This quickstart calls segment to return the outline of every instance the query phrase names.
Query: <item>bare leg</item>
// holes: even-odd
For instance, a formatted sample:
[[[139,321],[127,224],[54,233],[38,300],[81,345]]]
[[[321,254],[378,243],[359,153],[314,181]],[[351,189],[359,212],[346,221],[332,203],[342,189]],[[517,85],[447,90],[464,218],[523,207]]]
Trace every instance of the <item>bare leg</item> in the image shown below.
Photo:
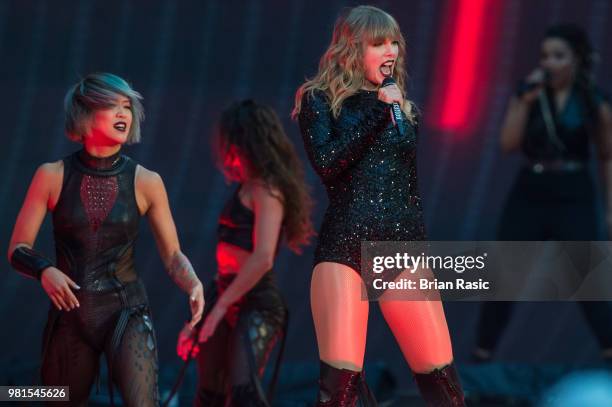
[[[430,406],[464,406],[462,390],[457,373],[452,365],[453,357],[450,337],[441,300],[425,300],[421,301],[413,300],[386,299],[384,294],[379,303],[385,319],[392,331],[402,351],[404,357],[415,374],[415,379],[423,397]]]
[[[367,332],[369,305],[368,300],[362,300],[363,283],[358,273],[350,267],[338,263],[324,262],[316,266],[313,273],[311,285],[311,304],[321,362],[317,407],[329,407],[341,405],[353,405],[358,398],[372,406],[376,406],[374,398],[365,383],[362,372]]]
[[[453,359],[452,349],[447,325],[441,302],[437,301],[410,301],[393,300],[380,302],[381,310],[399,345],[406,360],[413,371],[419,373],[428,372],[451,363]]]
[[[321,262],[314,269],[311,282],[311,305],[319,352],[320,359],[333,367],[358,371],[362,370],[365,350],[369,304],[367,300],[362,300],[362,279],[352,268],[341,264],[328,262]]]

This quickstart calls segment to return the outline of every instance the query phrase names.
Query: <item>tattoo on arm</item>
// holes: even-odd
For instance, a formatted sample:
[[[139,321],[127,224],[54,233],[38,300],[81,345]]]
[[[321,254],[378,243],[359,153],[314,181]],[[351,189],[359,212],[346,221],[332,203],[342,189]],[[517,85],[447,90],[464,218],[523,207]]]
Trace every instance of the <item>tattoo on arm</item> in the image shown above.
[[[195,273],[190,262],[182,252],[178,251],[172,257],[168,269],[168,273],[175,283],[184,291],[188,293],[199,283],[199,279]]]

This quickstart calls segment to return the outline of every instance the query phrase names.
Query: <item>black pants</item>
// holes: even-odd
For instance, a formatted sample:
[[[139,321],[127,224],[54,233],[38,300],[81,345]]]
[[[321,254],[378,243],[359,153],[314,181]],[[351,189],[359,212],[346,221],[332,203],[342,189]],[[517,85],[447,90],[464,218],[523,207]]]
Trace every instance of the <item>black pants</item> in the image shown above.
[[[269,400],[261,384],[261,378],[273,347],[279,339],[284,340],[287,318],[287,309],[269,271],[236,307],[228,311],[228,315],[220,322],[211,338],[201,345],[197,359],[198,367],[198,386],[195,405],[200,406],[248,407],[253,406],[269,406]],[[219,287],[228,286],[232,278],[218,278],[207,294],[206,313],[210,311],[216,301]]]
[[[568,173],[555,172],[536,174],[527,169],[522,169],[511,191],[502,215],[498,236],[501,241],[541,241],[546,240],[569,241],[588,241],[601,240],[600,226],[606,221],[597,215],[595,194],[593,182],[587,170]],[[515,302],[485,302],[483,306],[477,330],[477,344],[481,349],[491,350],[495,349],[514,311]],[[609,302],[597,301],[583,301],[578,303],[586,319],[603,349],[612,348],[612,308]]]
[[[159,406],[157,347],[152,322],[145,303],[132,308],[116,347],[113,343],[113,337],[122,311],[127,310],[116,292],[102,294],[82,291],[76,293],[81,307],[68,312],[51,311],[43,346],[42,380],[44,385],[52,386],[69,386],[70,401],[63,405],[78,406],[87,405],[88,397],[99,370],[100,357],[104,353],[109,363],[109,376],[119,389],[124,406]]]

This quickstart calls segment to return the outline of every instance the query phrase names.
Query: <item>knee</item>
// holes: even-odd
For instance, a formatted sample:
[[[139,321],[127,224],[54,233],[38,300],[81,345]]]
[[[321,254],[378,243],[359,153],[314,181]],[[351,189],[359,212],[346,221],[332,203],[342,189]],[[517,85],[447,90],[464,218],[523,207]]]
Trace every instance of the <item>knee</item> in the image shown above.
[[[360,361],[358,360],[353,361],[349,360],[332,359],[332,358],[328,359],[322,358],[321,361],[334,368],[339,369],[349,370],[355,372],[361,372],[363,369],[363,360]]]
[[[452,355],[446,356],[417,361],[411,364],[411,368],[413,372],[418,374],[429,373],[433,372],[433,371],[442,369],[447,366],[453,363]]]

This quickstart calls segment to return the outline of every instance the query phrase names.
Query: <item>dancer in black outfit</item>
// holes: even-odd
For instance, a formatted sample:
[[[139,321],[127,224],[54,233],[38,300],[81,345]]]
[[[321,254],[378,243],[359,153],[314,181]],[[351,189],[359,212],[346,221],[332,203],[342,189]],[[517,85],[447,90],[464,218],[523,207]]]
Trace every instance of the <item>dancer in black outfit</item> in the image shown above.
[[[125,406],[155,406],[159,404],[157,382],[157,346],[145,289],[137,274],[134,263],[134,249],[140,217],[146,214],[152,227],[162,258],[171,277],[182,290],[189,294],[193,326],[200,320],[204,308],[203,288],[187,258],[181,251],[162,180],[157,174],[142,167],[119,151],[124,143],[139,141],[143,111],[139,95],[123,79],[108,73],[90,74],[71,88],[66,97],[66,131],[72,140],[83,143],[83,149],[59,161],[42,165],[35,174],[16,222],[9,248],[9,259],[15,269],[26,276],[39,280],[52,302],[44,335],[42,369],[43,385],[70,386],[70,405],[86,405],[91,387],[98,372],[100,355],[105,353],[109,368],[109,387],[112,403],[112,383],[118,386]],[[33,244],[48,209],[52,214],[56,255],[56,265],[34,249]]]
[[[197,355],[198,369],[198,385],[195,406],[269,407],[281,360],[287,326],[287,309],[277,286],[272,268],[281,240],[285,238],[290,248],[299,253],[299,246],[307,243],[313,232],[310,217],[311,202],[304,183],[302,165],[276,114],[271,108],[248,100],[232,105],[222,114],[217,143],[220,166],[229,181],[239,181],[239,186],[226,204],[219,218],[217,251],[218,272],[208,298],[204,321],[199,337],[203,342]],[[272,348],[279,338],[281,342],[272,382],[266,395],[261,384],[261,379]],[[180,356],[186,358],[197,334],[187,325],[180,334],[177,349]]]
[[[300,87],[297,93],[294,114],[298,118],[306,150],[314,168],[325,185],[329,198],[329,206],[325,214],[316,251],[311,288],[311,301],[321,362],[320,389],[317,406],[354,406],[358,398],[375,404],[361,373],[365,348],[369,304],[361,298],[362,289],[360,247],[362,241],[422,240],[426,238],[417,184],[416,163],[417,126],[414,106],[404,99],[405,73],[404,69],[405,43],[396,21],[382,10],[366,5],[352,8],[336,22],[331,45],[321,59],[317,76]],[[412,370],[424,398],[431,406],[463,406],[463,395],[457,374],[452,364],[453,358],[450,339],[441,301],[400,301],[381,298],[380,307]],[[391,118],[390,105],[394,101],[403,107],[403,137],[398,133]],[[384,77],[394,77],[397,85],[380,87]]]
[[[544,240],[577,241],[602,240],[600,230],[607,220],[598,216],[594,181],[589,169],[591,143],[596,143],[604,184],[608,197],[607,218],[608,230],[612,232],[612,200],[608,198],[612,187],[612,111],[609,103],[595,86],[592,79],[593,50],[584,31],[575,25],[560,25],[549,28],[541,45],[541,65],[519,86],[517,95],[511,100],[502,130],[501,147],[507,152],[520,150],[527,160],[513,186],[504,209],[499,230],[499,240],[519,241]],[[478,343],[473,355],[478,360],[489,360],[515,308],[512,302],[484,303],[478,330]],[[603,356],[612,360],[612,310],[609,303],[591,301],[579,303],[603,350]]]

